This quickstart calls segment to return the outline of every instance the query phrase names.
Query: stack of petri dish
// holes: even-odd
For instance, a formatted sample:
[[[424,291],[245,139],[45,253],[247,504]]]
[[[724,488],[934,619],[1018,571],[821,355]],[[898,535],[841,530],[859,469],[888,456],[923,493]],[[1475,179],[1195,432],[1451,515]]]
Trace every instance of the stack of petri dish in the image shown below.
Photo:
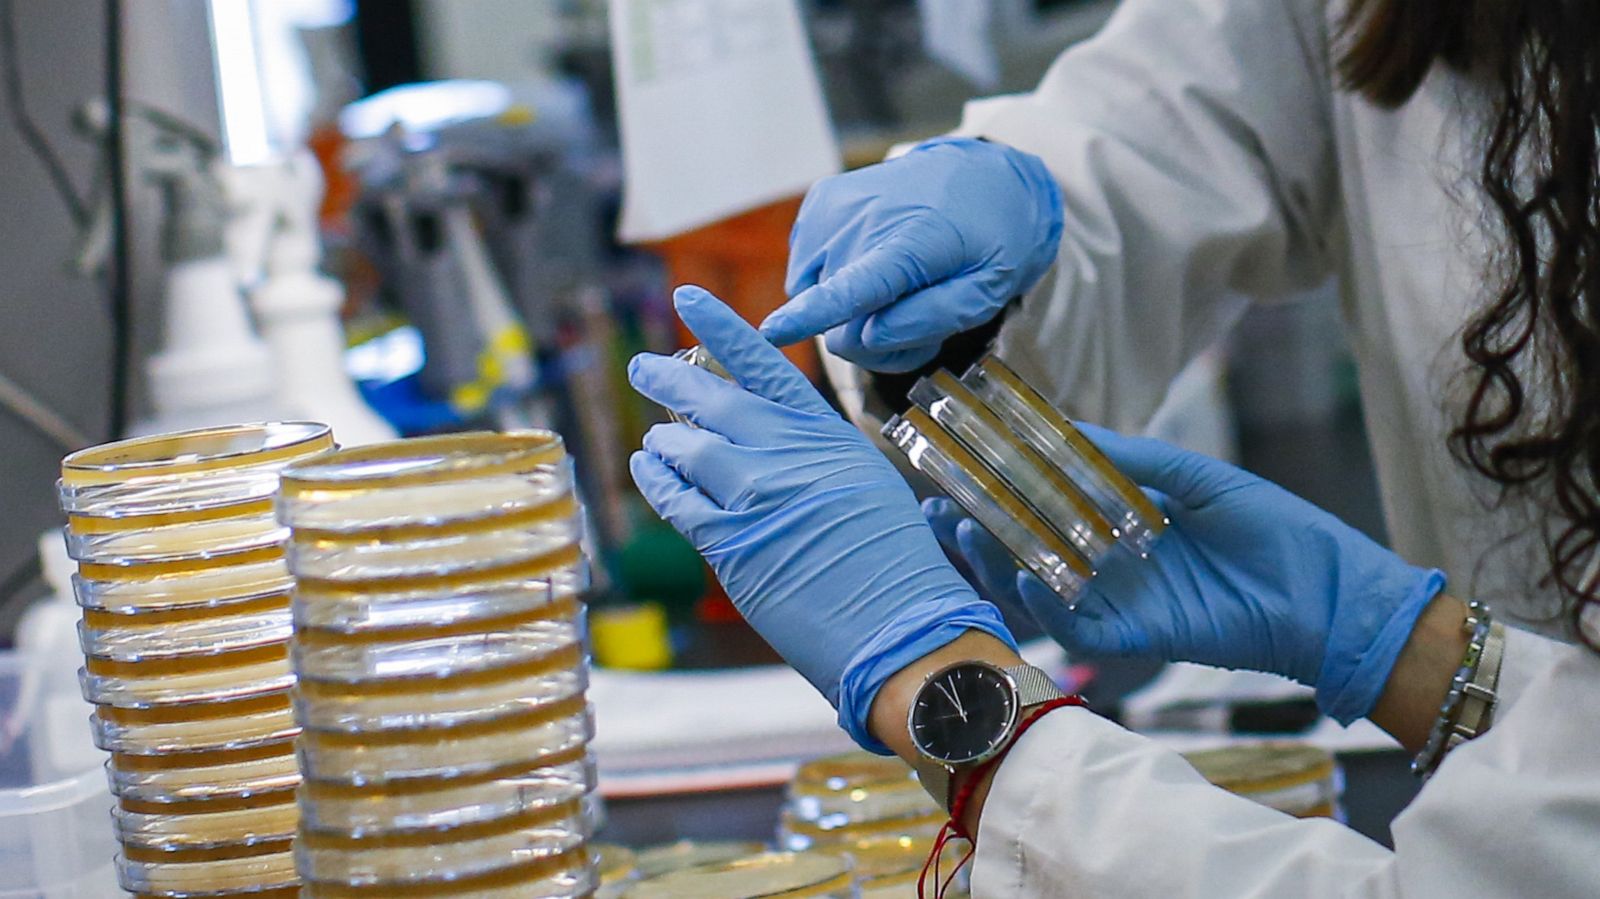
[[[773,852],[730,861],[685,868],[644,880],[630,887],[623,895],[628,899],[857,899],[849,858],[817,853],[795,853]]]
[[[80,564],[73,586],[83,613],[79,635],[87,662],[79,675],[84,695],[95,707],[91,725],[97,745],[111,753],[107,768],[116,803],[112,818],[121,849],[116,865],[121,886],[142,897],[294,896],[298,890],[290,844],[296,829],[296,770],[289,661],[290,585],[283,544],[285,532],[273,518],[273,497],[284,466],[333,450],[329,428],[311,423],[268,423],[209,429],[122,441],[78,451],[64,459],[57,493],[68,518],[68,552]]]
[[[279,519],[290,528],[289,563],[295,577],[293,666],[302,775],[296,860],[307,897],[514,897],[525,899],[589,896],[597,887],[597,872],[587,845],[595,817],[588,800],[594,782],[581,594],[588,584],[571,469],[560,438],[546,431],[478,433],[397,441],[333,453],[285,471],[278,501]]]
[[[1272,741],[1191,752],[1184,756],[1200,774],[1216,786],[1296,817],[1326,817],[1342,820],[1343,771],[1332,753],[1316,746],[1290,741]]]
[[[899,759],[854,751],[815,759],[801,765],[789,786],[780,818],[778,847],[794,851],[837,848],[869,838],[894,837],[933,839],[949,818],[921,787],[912,770]]]
[[[908,395],[915,406],[885,424],[882,435],[905,454],[914,468],[922,472],[1005,545],[1017,560],[1072,605],[1103,559],[1119,545],[1143,557],[1168,523],[1158,507],[1102,454],[1085,436],[997,357],[984,357],[959,379],[944,370],[918,380]]]
[[[919,885],[935,843],[935,837],[889,836],[865,838],[832,846],[823,851],[848,856],[852,863],[853,873],[861,899],[919,899]],[[951,840],[942,849],[938,872],[927,866],[927,882],[932,885],[937,877],[951,881],[950,886],[944,894],[951,899],[961,899],[967,895],[970,868],[957,868],[972,849],[971,845],[962,840]]]

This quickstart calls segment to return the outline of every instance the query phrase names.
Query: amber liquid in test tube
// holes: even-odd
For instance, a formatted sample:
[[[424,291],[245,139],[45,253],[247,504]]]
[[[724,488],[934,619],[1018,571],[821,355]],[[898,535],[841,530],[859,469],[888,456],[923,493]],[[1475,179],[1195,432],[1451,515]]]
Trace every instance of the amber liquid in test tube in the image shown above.
[[[86,658],[80,681],[93,708],[94,741],[112,754],[107,769],[116,802],[112,822],[122,848],[117,865],[121,886],[139,896],[182,897],[241,895],[269,897],[298,895],[291,845],[296,826],[294,737],[288,658],[290,583],[283,550],[284,531],[272,515],[279,472],[290,463],[331,451],[334,441],[326,425],[270,422],[119,441],[74,453],[64,460],[58,492],[66,514],[68,552],[80,565],[73,586],[84,615],[79,631]]]
[[[286,472],[279,498],[279,519],[290,528],[289,563],[295,578],[293,668],[298,679],[294,702],[303,775],[297,865],[309,897],[465,896],[558,899],[591,895],[598,877],[587,843],[593,828],[593,766],[586,746],[592,734],[582,633],[587,570],[580,548],[581,518],[563,445],[554,433],[523,432],[414,439],[337,452]]]

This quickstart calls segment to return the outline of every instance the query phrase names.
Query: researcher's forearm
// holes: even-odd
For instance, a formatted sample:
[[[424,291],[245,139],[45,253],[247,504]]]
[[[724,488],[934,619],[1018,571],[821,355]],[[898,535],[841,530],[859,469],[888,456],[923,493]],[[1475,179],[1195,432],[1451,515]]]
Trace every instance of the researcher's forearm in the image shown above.
[[[949,644],[919,659],[890,677],[880,689],[869,712],[869,725],[873,734],[901,758],[911,763],[917,753],[911,742],[907,721],[912,703],[927,676],[947,665],[958,661],[982,660],[1006,669],[1023,663],[1022,659],[1001,641],[985,633],[970,631]],[[969,833],[975,835],[992,776],[992,772],[977,785],[960,821]],[[953,790],[961,785],[959,778],[951,784]]]
[[[1412,752],[1420,751],[1426,741],[1454,675],[1460,666],[1468,643],[1468,636],[1463,626],[1467,610],[1464,602],[1440,593],[1424,610],[1394,667],[1383,691],[1369,718]]]

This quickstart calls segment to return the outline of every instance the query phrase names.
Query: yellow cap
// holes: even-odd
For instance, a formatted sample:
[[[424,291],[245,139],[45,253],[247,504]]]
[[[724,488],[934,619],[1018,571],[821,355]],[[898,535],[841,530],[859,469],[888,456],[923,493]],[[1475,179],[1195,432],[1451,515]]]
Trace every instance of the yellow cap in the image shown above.
[[[602,667],[639,670],[660,670],[670,666],[672,657],[666,612],[658,603],[643,603],[634,605],[591,609],[589,621],[595,659]]]

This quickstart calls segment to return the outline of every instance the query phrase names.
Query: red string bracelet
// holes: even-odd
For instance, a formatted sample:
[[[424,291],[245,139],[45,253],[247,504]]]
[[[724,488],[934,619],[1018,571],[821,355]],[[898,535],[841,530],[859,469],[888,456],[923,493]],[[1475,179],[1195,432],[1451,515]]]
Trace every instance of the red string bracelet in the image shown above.
[[[943,899],[960,870],[970,861],[975,852],[974,838],[961,826],[960,821],[978,785],[987,773],[1000,763],[1025,732],[1047,713],[1063,707],[1086,705],[1081,696],[1073,695],[1050,700],[1039,705],[1029,716],[1020,723],[1011,741],[1000,753],[976,767],[963,779],[951,803],[950,818],[941,829],[918,878],[918,899],[930,899],[927,893],[928,874],[932,873],[934,889],[931,899]],[[941,880],[940,865],[942,853],[953,837],[968,841],[969,848],[948,876]]]

